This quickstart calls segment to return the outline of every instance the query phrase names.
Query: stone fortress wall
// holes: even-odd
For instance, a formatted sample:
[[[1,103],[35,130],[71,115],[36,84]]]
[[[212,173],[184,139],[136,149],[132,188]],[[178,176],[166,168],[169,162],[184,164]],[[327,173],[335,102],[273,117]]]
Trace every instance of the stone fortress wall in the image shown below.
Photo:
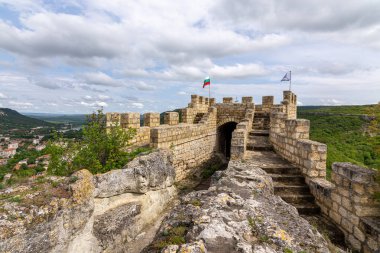
[[[176,181],[182,180],[194,173],[201,168],[206,166],[217,157],[218,147],[217,139],[218,131],[218,127],[225,123],[232,122],[240,123],[237,128],[239,134],[233,135],[239,139],[244,127],[245,131],[243,136],[247,136],[248,130],[252,123],[254,108],[252,97],[243,97],[242,103],[233,103],[231,98],[224,98],[222,103],[215,103],[215,98],[206,98],[202,96],[192,95],[191,101],[186,108],[181,109],[182,117],[182,122],[179,122],[179,112],[166,112],[164,116],[164,124],[160,125],[160,113],[145,113],[143,116],[144,121],[142,126],[140,126],[140,113],[107,113],[107,126],[119,124],[123,129],[136,128],[136,134],[129,144],[133,146],[149,146],[155,148],[170,148],[173,152],[173,164],[176,170]],[[235,151],[234,156],[240,156],[235,152],[241,149],[245,142],[240,140],[231,142],[238,146],[230,148]]]
[[[270,140],[278,154],[301,169],[303,175],[323,214],[328,217],[344,232],[346,240],[354,249],[363,252],[377,252],[380,248],[380,234],[378,221],[380,216],[380,203],[375,201],[374,192],[380,192],[380,185],[375,181],[376,174],[375,170],[363,168],[349,163],[333,163],[331,178],[331,182],[326,180],[326,169],[327,147],[325,144],[313,141],[309,139],[310,124],[308,120],[300,119],[296,119],[296,96],[287,90],[284,94],[283,110],[272,110],[271,115]]]
[[[269,137],[276,153],[293,164],[301,170],[323,214],[331,219],[344,232],[347,242],[355,249],[364,252],[373,252],[380,247],[380,225],[374,223],[372,217],[380,216],[380,204],[375,202],[373,195],[375,191],[380,192],[379,186],[375,181],[375,172],[371,170],[344,163],[337,163],[333,165],[332,182],[326,181],[326,168],[327,148],[325,144],[313,141],[309,139],[310,124],[309,120],[297,119],[297,97],[292,91],[283,91],[283,101],[279,104],[274,104],[274,96],[263,96],[261,105],[255,105],[251,97],[243,97],[241,103],[235,103],[231,97],[223,98],[223,103],[216,103],[214,98],[209,99],[196,95],[192,95],[188,107],[181,109],[182,122],[179,122],[178,112],[166,112],[164,118],[164,124],[160,125],[160,113],[144,113],[144,125],[140,127],[140,113],[107,113],[107,125],[118,123],[124,128],[137,128],[137,134],[130,144],[138,146],[147,145],[156,148],[171,148],[173,153],[173,163],[176,173],[176,181],[184,179],[212,161],[219,150],[218,135],[219,127],[230,122],[238,123],[232,134],[231,147],[231,160],[244,159],[247,151],[247,140],[254,120],[254,116],[259,114],[270,115]],[[269,124],[261,122],[256,120],[256,124]]]

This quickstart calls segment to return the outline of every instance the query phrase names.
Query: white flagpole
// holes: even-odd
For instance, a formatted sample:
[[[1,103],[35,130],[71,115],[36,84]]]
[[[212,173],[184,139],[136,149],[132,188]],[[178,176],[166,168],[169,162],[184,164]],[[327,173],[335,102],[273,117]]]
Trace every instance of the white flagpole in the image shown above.
[[[290,82],[289,91],[291,91],[291,71],[289,71],[290,73]]]
[[[209,91],[209,96],[208,103],[210,107],[210,88],[211,84],[211,80],[210,78]]]

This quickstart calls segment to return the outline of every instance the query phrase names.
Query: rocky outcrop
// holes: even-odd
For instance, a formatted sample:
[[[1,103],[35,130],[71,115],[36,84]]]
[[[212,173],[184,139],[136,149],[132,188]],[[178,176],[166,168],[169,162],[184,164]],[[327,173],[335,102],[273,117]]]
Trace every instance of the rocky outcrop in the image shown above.
[[[283,201],[280,197],[273,195],[273,186],[271,178],[261,169],[255,166],[248,161],[231,161],[226,171],[214,175],[211,186],[208,190],[189,193],[181,198],[181,202],[168,216],[163,223],[153,243],[144,252],[184,252],[180,250],[194,243],[204,245],[204,249],[200,250],[201,245],[185,252],[212,252],[224,253],[242,252],[246,253],[257,252],[329,252],[328,244],[315,228],[300,216],[295,208]]]
[[[94,187],[91,173],[86,170],[76,172],[73,176],[77,181],[69,185],[71,198],[53,198],[45,205],[39,207],[31,205],[29,210],[19,206],[13,206],[12,209],[24,214],[13,221],[10,219],[14,214],[3,215],[0,219],[0,252],[62,252],[79,231],[83,229],[94,210],[94,198],[93,200]]]
[[[163,189],[169,187],[174,183],[175,173],[174,169],[172,166],[170,152],[168,151],[161,150],[161,152],[154,152],[147,156],[138,157],[129,163],[121,170],[114,170],[107,173],[101,174],[95,176],[96,193],[96,197],[108,197],[127,192],[136,193],[145,193],[149,191]]]
[[[154,236],[162,215],[168,206],[177,195],[177,191],[173,184],[175,176],[174,170],[170,162],[170,151],[159,150],[139,157],[130,162],[125,168],[94,176],[88,170],[80,170],[64,181],[68,188],[65,198],[54,197],[50,200],[46,200],[44,205],[37,207],[29,205],[32,210],[27,214],[14,219],[8,215],[0,215],[0,252],[130,252],[138,252],[147,245]],[[25,212],[28,211],[17,203],[11,203],[9,209]],[[39,196],[37,192],[32,196]]]

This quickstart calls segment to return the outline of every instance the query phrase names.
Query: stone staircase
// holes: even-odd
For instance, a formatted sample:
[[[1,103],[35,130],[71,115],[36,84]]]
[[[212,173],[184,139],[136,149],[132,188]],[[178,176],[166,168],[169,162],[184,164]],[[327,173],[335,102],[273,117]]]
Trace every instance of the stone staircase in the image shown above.
[[[254,113],[253,128],[255,130],[268,130],[270,126],[270,116],[268,112],[259,111]]]
[[[274,193],[282,198],[286,202],[290,204],[296,208],[301,216],[322,231],[327,234],[329,238],[335,245],[339,245],[341,248],[345,248],[345,240],[344,233],[337,228],[332,222],[321,214],[320,207],[316,205],[314,196],[311,193],[309,187],[306,183],[304,177],[299,169],[275,153],[272,145],[269,140],[269,131],[270,123],[269,114],[256,111],[252,129],[249,134],[246,159],[250,159],[253,164],[261,168],[271,176],[274,184]]]
[[[268,113],[264,112],[255,112],[252,131],[249,133],[249,137],[246,149],[252,152],[250,153],[257,162],[260,163],[260,167],[264,170],[271,176],[274,183],[274,188],[275,194],[280,196],[283,200],[297,208],[298,212],[303,215],[314,215],[320,213],[320,208],[315,204],[313,195],[310,192],[309,187],[306,183],[304,177],[299,169],[283,159],[273,151],[273,147],[269,140],[269,126],[270,122]]]

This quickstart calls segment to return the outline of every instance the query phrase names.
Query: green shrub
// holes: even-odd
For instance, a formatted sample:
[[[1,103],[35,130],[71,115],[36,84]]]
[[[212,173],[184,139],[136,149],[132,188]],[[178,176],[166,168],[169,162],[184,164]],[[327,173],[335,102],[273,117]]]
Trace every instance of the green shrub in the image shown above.
[[[49,164],[48,171],[52,175],[67,176],[80,169],[89,169],[93,174],[106,172],[113,169],[118,169],[122,167],[129,161],[140,153],[151,150],[147,148],[141,148],[129,153],[125,149],[128,145],[128,141],[135,135],[136,130],[131,128],[127,130],[123,129],[118,125],[107,128],[105,115],[102,110],[99,110],[88,117],[88,123],[83,129],[83,135],[81,140],[66,140],[61,137],[56,136],[55,141],[50,141],[46,150],[51,154],[51,160]]]

